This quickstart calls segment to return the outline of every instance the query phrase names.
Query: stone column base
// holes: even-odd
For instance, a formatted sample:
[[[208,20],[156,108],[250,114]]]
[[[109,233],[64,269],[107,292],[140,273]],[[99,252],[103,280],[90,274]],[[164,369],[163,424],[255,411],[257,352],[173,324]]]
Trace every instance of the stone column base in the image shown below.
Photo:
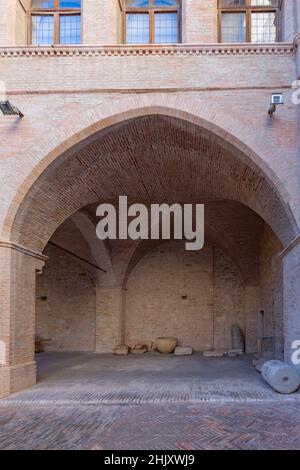
[[[23,389],[30,387],[36,384],[36,362],[29,363],[13,366],[0,366],[0,399],[8,396]]]

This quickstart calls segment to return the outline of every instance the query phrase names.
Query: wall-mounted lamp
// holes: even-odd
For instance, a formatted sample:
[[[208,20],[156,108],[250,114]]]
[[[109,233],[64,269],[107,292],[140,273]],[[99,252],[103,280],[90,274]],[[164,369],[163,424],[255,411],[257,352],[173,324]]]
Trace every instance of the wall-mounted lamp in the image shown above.
[[[272,93],[270,106],[268,112],[268,114],[272,117],[276,110],[276,106],[284,104],[283,95],[283,94],[279,92],[277,93]]]
[[[16,106],[13,106],[8,100],[6,101],[0,101],[0,110],[2,111],[3,115],[16,115],[23,119],[24,115]]]

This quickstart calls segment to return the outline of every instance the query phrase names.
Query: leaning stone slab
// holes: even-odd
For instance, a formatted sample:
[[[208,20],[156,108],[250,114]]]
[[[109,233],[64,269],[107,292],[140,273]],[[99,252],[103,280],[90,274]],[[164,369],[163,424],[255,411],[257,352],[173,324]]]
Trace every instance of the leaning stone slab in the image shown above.
[[[204,351],[203,354],[204,357],[223,357],[225,354],[225,352],[221,350],[207,350],[209,351]]]
[[[192,347],[176,347],[174,353],[174,354],[179,356],[188,355],[192,355],[193,353]]]
[[[262,376],[267,383],[276,391],[283,394],[289,394],[295,392],[299,387],[300,383],[300,379],[299,375],[297,371],[294,367],[288,365],[281,361],[277,360],[271,360],[266,362],[262,367]]]
[[[243,331],[240,327],[239,325],[233,325],[231,329],[231,349],[234,350],[244,350],[245,348],[245,339]]]

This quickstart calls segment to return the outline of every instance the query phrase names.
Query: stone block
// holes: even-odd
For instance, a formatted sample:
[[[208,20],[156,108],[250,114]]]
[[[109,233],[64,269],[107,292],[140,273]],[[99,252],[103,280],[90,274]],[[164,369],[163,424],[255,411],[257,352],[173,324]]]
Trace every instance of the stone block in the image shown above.
[[[244,351],[240,349],[233,349],[228,351],[228,357],[236,357],[244,354]]]
[[[123,346],[117,346],[117,347],[113,349],[113,354],[116,355],[125,355],[129,354],[130,350],[131,349],[127,346],[125,345]]]
[[[192,355],[193,353],[192,347],[176,347],[174,353],[176,355],[181,356],[188,355]]]
[[[209,351],[204,351],[203,354],[204,357],[223,357],[225,355],[225,351],[221,350],[207,350]]]

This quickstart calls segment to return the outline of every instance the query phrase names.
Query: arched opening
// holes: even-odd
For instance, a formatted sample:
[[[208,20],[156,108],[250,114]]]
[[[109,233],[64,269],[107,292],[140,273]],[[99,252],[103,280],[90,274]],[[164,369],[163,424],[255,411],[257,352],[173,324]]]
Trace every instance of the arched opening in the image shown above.
[[[73,308],[71,301],[72,320],[85,309],[90,327],[93,314],[88,317],[88,308],[94,309],[94,330],[87,338],[83,319],[76,333],[83,327],[84,331],[79,349],[110,353],[114,347],[128,338],[134,342],[138,340],[139,329],[130,328],[138,319],[137,310],[144,308],[136,300],[134,291],[141,293],[136,274],[145,262],[146,269],[142,275],[147,277],[147,260],[160,247],[151,246],[151,241],[138,243],[128,240],[115,241],[102,245],[91,228],[96,226],[95,207],[102,202],[117,202],[119,195],[126,195],[131,202],[156,203],[204,203],[207,208],[206,221],[207,243],[197,262],[186,262],[186,257],[178,247],[172,252],[176,260],[181,252],[181,267],[190,264],[183,277],[176,278],[174,290],[178,296],[177,282],[193,283],[191,309],[196,308],[197,312],[184,334],[184,343],[193,342],[194,349],[229,346],[229,330],[234,321],[243,323],[247,352],[255,352],[257,338],[256,331],[258,311],[265,310],[266,328],[272,331],[274,353],[278,356],[283,354],[282,266],[277,254],[297,236],[297,226],[289,206],[289,199],[278,178],[267,163],[259,155],[258,149],[263,155],[267,148],[256,138],[252,137],[252,148],[232,133],[235,123],[227,122],[227,130],[214,121],[220,117],[214,117],[206,110],[187,113],[188,103],[181,103],[181,109],[166,107],[161,109],[156,102],[153,106],[130,109],[109,118],[102,115],[100,122],[97,110],[81,118],[81,130],[74,131],[75,124],[69,123],[70,138],[64,137],[60,144],[42,151],[42,143],[32,153],[33,169],[23,181],[14,197],[3,225],[3,233],[9,237],[14,255],[8,262],[20,283],[20,293],[28,283],[28,271],[30,271],[30,294],[26,300],[30,305],[27,332],[21,333],[21,323],[17,326],[19,345],[15,341],[10,343],[11,365],[17,357],[14,367],[19,369],[24,363],[31,367],[31,375],[23,368],[23,376],[29,377],[27,382],[20,378],[18,383],[11,381],[11,390],[16,390],[34,382],[33,353],[34,323],[34,297],[47,297],[42,309],[46,308],[50,296],[42,292],[35,293],[34,282],[36,258],[44,260],[40,253],[50,255],[49,267],[42,276],[41,291],[53,275],[69,272],[67,256],[55,254],[53,243],[82,258],[76,261],[82,267],[83,259],[89,263],[84,272],[75,267],[66,284],[72,291],[76,291],[75,279],[86,278],[80,285],[84,292],[95,289],[95,297],[91,304],[83,295]],[[166,267],[167,278],[172,271],[172,255],[158,257],[157,271],[162,272],[162,266]],[[195,326],[198,316],[201,331],[205,329],[201,312],[207,303],[203,317],[211,315],[202,340],[197,342],[197,330]],[[66,341],[68,322],[64,320],[63,342],[57,346],[62,350],[75,348],[74,343]],[[201,288],[206,293],[215,289],[215,297],[199,303]],[[91,223],[90,233],[86,223],[80,224],[83,213]],[[152,314],[153,325],[150,341],[158,334]],[[205,272],[202,282],[192,276],[193,267],[198,278]],[[182,293],[181,301],[188,300],[189,294]],[[166,310],[172,303],[160,302]],[[101,276],[94,273],[102,267]],[[44,310],[39,318],[47,317]],[[18,309],[17,304],[8,307]],[[146,297],[152,296],[148,289]]]

